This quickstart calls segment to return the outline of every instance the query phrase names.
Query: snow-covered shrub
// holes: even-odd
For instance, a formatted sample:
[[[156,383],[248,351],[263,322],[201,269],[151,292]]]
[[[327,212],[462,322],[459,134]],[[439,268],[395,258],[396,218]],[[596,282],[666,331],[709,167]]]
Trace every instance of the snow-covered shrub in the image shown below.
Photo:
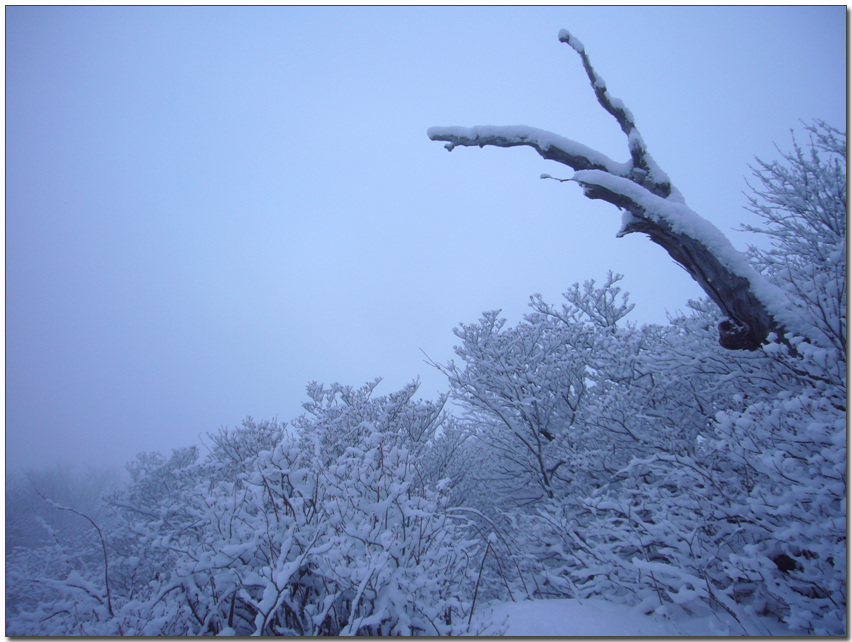
[[[787,165],[761,163],[762,192],[752,202],[775,246],[770,251],[754,252],[767,275],[786,291],[793,309],[784,337],[754,354],[722,351],[711,340],[709,311],[674,321],[659,340],[647,343],[632,371],[649,373],[653,386],[617,385],[596,414],[598,424],[624,429],[650,418],[650,430],[627,430],[641,437],[629,465],[586,501],[592,520],[573,519],[583,525],[564,552],[566,559],[584,558],[584,564],[571,564],[573,584],[595,594],[621,593],[664,612],[684,607],[695,611],[704,603],[729,613],[738,623],[732,632],[766,633],[756,616],[769,615],[783,620],[792,631],[834,635],[846,632],[846,437],[846,388],[845,135],[823,125],[811,127],[814,138],[810,155],[798,148],[786,158]]]
[[[502,508],[532,507],[539,502],[563,497],[589,482],[589,474],[577,475],[581,463],[576,459],[585,457],[588,434],[577,427],[586,423],[588,399],[602,343],[617,330],[616,323],[632,309],[616,285],[621,277],[610,274],[606,283],[598,288],[592,280],[565,293],[566,303],[559,309],[547,305],[539,298],[533,298],[532,311],[516,326],[507,328],[497,312],[488,312],[474,325],[462,325],[454,331],[462,343],[454,349],[462,362],[438,366],[448,377],[453,397],[465,410],[467,420],[475,429],[480,455],[489,462],[480,471],[480,483],[486,488],[491,503]]]
[[[94,529],[75,531],[73,535],[64,535],[45,524],[50,542],[31,548],[20,548],[6,552],[6,636],[53,635],[99,635],[98,631],[113,630],[113,634],[119,634],[115,629],[101,629],[92,625],[112,618],[110,598],[104,582],[105,570],[100,542]]]
[[[749,209],[761,218],[761,225],[743,228],[770,240],[770,249],[751,248],[751,254],[757,266],[788,294],[787,303],[793,307],[795,326],[786,329],[818,346],[831,349],[830,360],[825,363],[835,381],[845,381],[846,357],[846,236],[847,206],[846,133],[818,121],[805,127],[810,137],[809,148],[803,149],[794,139],[792,152],[784,153],[780,161],[766,162],[758,160],[754,173],[757,184],[749,198]]]
[[[492,504],[479,507],[505,529],[532,595],[618,598],[669,615],[710,610],[725,616],[730,633],[767,634],[766,617],[782,621],[793,632],[838,635],[846,632],[846,440],[846,242],[845,135],[820,123],[809,128],[813,141],[807,153],[798,147],[780,163],[759,163],[760,188],[750,206],[765,222],[760,229],[774,243],[769,250],[751,250],[755,265],[790,299],[781,334],[756,352],[726,350],[715,341],[720,314],[708,301],[691,303],[692,311],[658,327],[616,324],[628,307],[615,308],[612,277],[603,289],[573,287],[561,311],[535,297],[532,314],[510,329],[493,314],[457,331],[464,366],[445,366],[453,392],[477,426],[476,438],[491,472]]]
[[[414,401],[416,383],[386,397],[371,396],[376,383],[360,388],[311,386],[307,411],[290,431],[274,422],[245,421],[242,428],[211,435],[211,452],[202,459],[196,448],[177,450],[170,457],[145,453],[130,464],[131,482],[108,499],[114,517],[96,532],[104,532],[108,569],[93,528],[87,541],[59,543],[23,557],[8,559],[7,577],[17,588],[15,607],[9,614],[9,633],[51,635],[332,635],[347,634],[440,635],[466,631],[480,546],[467,529],[466,520],[447,512],[447,484],[434,484],[419,468],[443,419],[442,404]]]

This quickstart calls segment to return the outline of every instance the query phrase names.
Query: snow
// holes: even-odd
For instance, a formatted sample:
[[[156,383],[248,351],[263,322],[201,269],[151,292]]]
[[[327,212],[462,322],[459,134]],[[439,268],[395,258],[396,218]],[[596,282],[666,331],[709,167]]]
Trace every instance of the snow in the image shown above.
[[[550,636],[650,636],[657,637],[683,635],[683,631],[670,622],[659,616],[643,614],[630,607],[601,600],[553,599],[498,603],[483,614],[483,621],[492,620],[491,628],[485,630],[484,635],[500,634],[500,630],[506,626],[501,635],[527,637]]]
[[[585,49],[583,43],[569,32],[562,28],[559,32],[558,37],[559,41],[566,43],[570,46],[577,52],[581,54],[584,53]]]
[[[738,635],[736,624],[724,615],[710,612],[690,617],[682,616],[675,621],[658,614],[646,615],[638,608],[599,599],[553,599],[495,603],[484,609],[483,613],[473,619],[483,627],[481,635],[500,635],[514,637],[539,637],[543,636],[576,637],[626,636],[633,637],[711,636]],[[770,629],[773,635],[789,635],[789,631],[783,630],[777,625]]]
[[[584,158],[594,165],[604,168],[606,172],[621,176],[629,175],[631,164],[618,162],[601,153],[578,142],[543,129],[523,125],[503,126],[488,126],[463,127],[453,126],[431,127],[427,129],[427,136],[432,140],[446,140],[450,138],[457,139],[450,142],[447,148],[451,150],[455,145],[477,145],[494,144],[494,138],[504,139],[507,144],[522,145],[536,145],[545,151],[553,147],[571,156]]]

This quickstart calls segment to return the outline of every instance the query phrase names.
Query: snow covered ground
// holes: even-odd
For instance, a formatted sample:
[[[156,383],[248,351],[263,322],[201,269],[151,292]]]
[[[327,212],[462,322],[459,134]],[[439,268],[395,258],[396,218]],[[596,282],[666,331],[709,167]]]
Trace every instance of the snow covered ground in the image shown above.
[[[647,615],[632,607],[600,600],[553,599],[491,604],[477,618],[482,628],[482,635],[500,635],[520,637],[556,636],[564,637],[631,636],[665,637],[678,636],[713,636],[742,634],[742,630],[728,618],[711,613],[706,615],[673,621],[659,615]],[[789,635],[789,631],[779,630],[777,625],[766,632],[775,635]]]

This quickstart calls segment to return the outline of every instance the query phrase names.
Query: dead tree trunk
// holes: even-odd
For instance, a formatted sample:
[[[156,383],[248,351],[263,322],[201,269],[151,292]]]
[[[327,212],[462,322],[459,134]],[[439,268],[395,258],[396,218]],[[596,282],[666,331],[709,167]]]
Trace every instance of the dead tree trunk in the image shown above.
[[[451,151],[458,146],[532,147],[543,157],[571,167],[575,172],[570,180],[579,184],[588,198],[607,201],[625,212],[619,236],[635,232],[647,234],[651,240],[664,248],[676,262],[682,265],[728,318],[719,325],[719,342],[724,348],[754,350],[765,342],[770,332],[782,333],[781,322],[784,312],[784,298],[780,291],[754,270],[721,231],[689,209],[667,175],[654,161],[636,127],[633,116],[620,100],[610,95],[604,81],[593,68],[581,42],[563,29],[558,36],[579,54],[599,104],[615,118],[627,138],[630,160],[621,164],[579,143],[546,131],[530,127],[433,127],[428,130],[429,139],[447,142],[446,148]]]

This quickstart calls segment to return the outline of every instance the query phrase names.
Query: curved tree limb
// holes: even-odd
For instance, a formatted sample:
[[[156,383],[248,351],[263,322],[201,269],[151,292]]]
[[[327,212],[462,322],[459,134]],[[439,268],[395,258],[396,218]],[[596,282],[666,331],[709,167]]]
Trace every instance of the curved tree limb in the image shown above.
[[[636,126],[634,117],[624,103],[610,94],[604,80],[594,69],[582,43],[563,29],[559,34],[559,40],[571,46],[580,57],[598,102],[617,122],[627,137],[630,160],[622,164],[582,144],[547,131],[526,126],[434,127],[426,131],[430,139],[447,142],[446,148],[451,151],[458,146],[532,147],[544,158],[569,166],[576,172],[570,180],[579,184],[588,198],[606,201],[626,212],[619,237],[636,232],[647,234],[651,240],[665,249],[673,259],[685,269],[728,318],[719,325],[720,344],[725,348],[754,350],[765,342],[770,332],[783,333],[781,320],[785,314],[785,299],[779,290],[753,269],[722,232],[688,208],[679,192],[651,156]]]
[[[34,489],[42,499],[55,508],[61,511],[66,511],[72,513],[81,517],[88,521],[96,530],[101,543],[104,562],[104,577],[108,610],[110,617],[114,616],[112,605],[109,578],[109,570],[107,548],[105,539],[100,528],[94,520],[86,514],[74,509],[57,503],[43,495],[38,489]]]
[[[753,350],[759,347],[770,331],[779,331],[778,325],[755,292],[770,285],[751,267],[720,231],[683,204],[667,201],[644,191],[644,188],[631,184],[614,188],[615,178],[603,172],[576,172],[572,180],[580,184],[587,198],[606,201],[626,211],[619,237],[636,232],[646,233],[652,241],[664,248],[675,261],[683,267],[728,318],[719,325],[719,342],[724,348]],[[777,299],[777,293],[766,292],[773,300]]]

